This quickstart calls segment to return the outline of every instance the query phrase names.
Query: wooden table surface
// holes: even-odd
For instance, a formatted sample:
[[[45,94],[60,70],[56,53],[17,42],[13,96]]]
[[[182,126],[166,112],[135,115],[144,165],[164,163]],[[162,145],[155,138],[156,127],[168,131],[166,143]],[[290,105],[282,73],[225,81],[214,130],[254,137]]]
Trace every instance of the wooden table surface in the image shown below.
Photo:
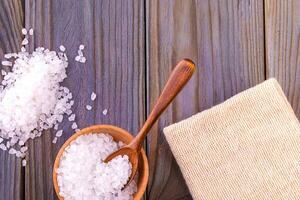
[[[163,127],[207,109],[244,90],[261,82],[270,77],[276,77],[282,86],[299,119],[300,115],[300,0],[128,0],[0,0],[0,58],[3,59],[3,53],[18,51],[22,39],[21,30],[23,26],[34,29],[35,33],[30,41],[29,50],[41,46],[57,50],[60,44],[66,46],[69,59],[68,77],[64,83],[72,91],[75,101],[74,110],[78,117],[78,123],[80,128],[93,124],[113,124],[136,133],[151,109],[173,67],[181,58],[188,57],[195,61],[198,69],[191,81],[164,114],[152,130],[145,145],[150,163],[150,177],[146,199],[172,200],[191,199],[186,185],[162,132]],[[27,157],[28,161],[26,168],[21,167],[21,160],[13,156],[9,156],[7,152],[0,151],[0,200],[48,200],[57,199],[52,186],[52,172],[53,162],[59,148],[72,133],[69,122],[65,121],[61,125],[65,133],[56,144],[52,144],[53,134],[49,131],[45,132],[42,137],[28,142],[29,150]],[[88,61],[84,64],[73,61],[80,43],[86,46],[84,53]],[[93,90],[99,95],[94,103],[92,111],[87,112],[85,107]],[[108,113],[105,117],[101,111],[108,108]]]

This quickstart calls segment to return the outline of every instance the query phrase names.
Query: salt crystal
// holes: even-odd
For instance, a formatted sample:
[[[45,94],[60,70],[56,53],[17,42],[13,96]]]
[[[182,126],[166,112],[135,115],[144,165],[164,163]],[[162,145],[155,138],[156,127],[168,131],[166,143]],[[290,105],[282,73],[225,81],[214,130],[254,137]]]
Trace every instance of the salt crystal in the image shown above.
[[[0,143],[4,142],[3,141],[3,138],[0,137]]]
[[[71,111],[70,109],[66,111],[67,116],[68,115],[72,114],[72,109]]]
[[[55,137],[52,142],[53,143],[55,144],[57,141],[57,137]]]
[[[92,108],[92,106],[90,105],[86,105],[86,109],[89,110],[93,109]]]
[[[27,31],[24,27],[21,31],[23,35],[27,35]]]
[[[108,111],[109,110],[105,109],[102,111],[103,115],[107,115]]]
[[[75,128],[75,132],[79,132],[81,130],[77,128],[76,130]]]
[[[79,62],[81,59],[81,57],[80,56],[76,56],[75,59],[75,61]]]
[[[74,121],[75,119],[75,114],[74,114],[70,115],[71,116],[67,119],[70,121]]]
[[[10,154],[16,154],[17,152],[14,148],[10,148],[8,152]]]
[[[23,146],[25,144],[23,140],[21,140],[17,143],[21,146]]]
[[[4,76],[7,74],[6,71],[2,70],[1,69],[1,74]]]
[[[23,153],[27,151],[28,149],[28,147],[26,146],[24,146],[20,148],[20,151]]]
[[[2,142],[0,145],[0,149],[4,150],[5,152],[7,149],[7,148]]]
[[[7,59],[13,58],[11,57],[16,57],[15,53],[8,53],[3,56]]]
[[[59,49],[63,52],[65,52],[66,48],[62,45],[60,45]]]
[[[92,92],[91,96],[91,100],[94,101],[95,100],[97,95],[93,92]]]
[[[75,128],[76,130],[78,126],[76,122],[74,122],[71,127],[74,131]]]
[[[24,168],[27,164],[27,162],[24,158],[22,161],[22,165]]]
[[[26,52],[26,48],[25,47],[21,47],[21,52]]]
[[[10,143],[11,142],[7,141],[6,146],[8,148],[10,148]]]
[[[84,45],[82,43],[80,46],[79,44],[79,49],[82,50],[84,49]]]
[[[27,38],[24,38],[21,44],[23,45],[27,45],[29,41],[28,40]]]
[[[16,151],[16,155],[15,153],[16,157],[22,158],[25,157],[25,153],[19,152],[21,151]]]
[[[56,137],[61,137],[63,133],[63,130],[60,130],[56,132]]]
[[[86,62],[86,58],[84,57],[80,57],[80,58],[79,62],[84,63]]]
[[[8,61],[2,61],[2,65],[5,66],[12,66],[12,62]]]
[[[29,35],[33,35],[34,31],[31,27],[29,30]]]

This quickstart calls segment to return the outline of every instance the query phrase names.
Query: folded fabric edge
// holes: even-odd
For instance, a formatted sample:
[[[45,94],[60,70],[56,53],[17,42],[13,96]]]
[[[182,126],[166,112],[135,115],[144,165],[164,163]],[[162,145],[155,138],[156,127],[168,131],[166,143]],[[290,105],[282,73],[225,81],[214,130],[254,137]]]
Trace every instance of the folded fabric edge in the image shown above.
[[[298,119],[293,109],[287,99],[280,85],[276,79],[274,78],[269,78],[263,82],[258,84],[257,85],[247,89],[233,96],[221,103],[201,112],[181,121],[168,126],[163,129],[164,134],[167,140],[168,140],[168,134],[170,133],[174,134],[173,132],[179,128],[182,124],[186,124],[188,120],[189,121],[193,121],[199,118],[200,117],[198,116],[210,114],[208,112],[213,110],[217,110],[225,104],[230,104],[233,100],[235,98],[239,96],[241,96],[248,92],[249,92],[258,88],[263,88],[263,86],[268,87],[273,87],[279,96],[281,96],[289,112],[293,113],[294,114],[290,116],[297,122],[298,122],[298,126],[300,127],[300,124]]]

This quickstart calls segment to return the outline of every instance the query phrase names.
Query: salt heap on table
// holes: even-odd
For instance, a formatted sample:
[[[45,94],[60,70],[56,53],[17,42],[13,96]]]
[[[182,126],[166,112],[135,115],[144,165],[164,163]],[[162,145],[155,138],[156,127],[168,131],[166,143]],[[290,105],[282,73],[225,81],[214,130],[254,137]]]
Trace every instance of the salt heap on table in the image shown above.
[[[41,136],[43,130],[49,129],[62,121],[64,115],[72,106],[71,102],[72,95],[68,88],[61,86],[60,83],[67,77],[66,70],[68,63],[63,53],[62,57],[55,52],[40,47],[30,54],[23,46],[22,51],[13,56],[16,58],[12,67],[11,72],[5,73],[1,86],[3,88],[0,92],[0,138],[8,139],[6,147],[1,146],[2,150],[8,149],[18,143],[21,147],[29,138],[33,138]],[[13,148],[9,153],[15,154],[19,157],[25,157],[25,152],[17,151]],[[22,30],[23,34],[27,33],[26,29]]]
[[[64,199],[68,199],[79,200],[83,199],[96,200],[100,199],[111,200],[129,200],[133,198],[133,194],[137,191],[135,180],[123,190],[121,190],[126,183],[131,173],[131,165],[127,156],[120,156],[114,159],[110,162],[106,164],[103,161],[109,154],[119,149],[121,144],[116,143],[111,136],[106,134],[89,134],[87,135],[83,135],[79,137],[68,146],[62,156],[57,172],[57,177],[60,194]]]

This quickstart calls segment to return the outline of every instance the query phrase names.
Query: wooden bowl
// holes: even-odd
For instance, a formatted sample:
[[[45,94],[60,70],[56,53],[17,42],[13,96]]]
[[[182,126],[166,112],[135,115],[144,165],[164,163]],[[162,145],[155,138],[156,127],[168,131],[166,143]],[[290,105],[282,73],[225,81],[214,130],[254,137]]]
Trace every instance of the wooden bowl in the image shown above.
[[[53,182],[56,194],[60,200],[64,200],[62,199],[64,198],[59,195],[59,188],[58,186],[56,170],[59,166],[60,160],[65,148],[70,145],[71,141],[75,140],[78,137],[85,134],[94,133],[105,133],[109,134],[113,137],[115,141],[121,141],[127,144],[133,139],[133,137],[130,133],[125,130],[115,126],[109,125],[94,125],[81,130],[70,137],[63,145],[59,151],[57,155],[54,163],[53,172]],[[149,167],[147,158],[144,150],[142,149],[140,154],[139,165],[139,169],[138,171],[139,175],[137,185],[137,191],[134,196],[134,200],[139,200],[142,198],[147,186],[149,175]]]

